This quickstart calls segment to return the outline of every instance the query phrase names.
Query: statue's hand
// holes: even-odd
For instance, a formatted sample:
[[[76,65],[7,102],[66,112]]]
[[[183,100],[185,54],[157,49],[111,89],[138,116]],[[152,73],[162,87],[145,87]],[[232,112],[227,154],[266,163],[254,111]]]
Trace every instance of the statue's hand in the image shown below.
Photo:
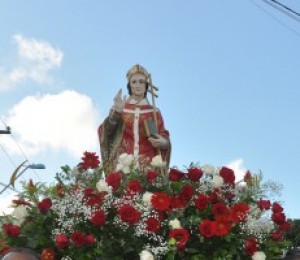
[[[117,111],[119,113],[121,113],[123,110],[126,100],[126,96],[125,94],[122,99],[122,95],[122,89],[119,89],[118,93],[117,94],[114,98],[113,100],[114,102],[113,109]]]
[[[149,137],[148,139],[150,143],[151,143],[153,147],[157,148],[166,149],[169,147],[169,141],[162,136],[158,134],[157,134],[155,138]]]

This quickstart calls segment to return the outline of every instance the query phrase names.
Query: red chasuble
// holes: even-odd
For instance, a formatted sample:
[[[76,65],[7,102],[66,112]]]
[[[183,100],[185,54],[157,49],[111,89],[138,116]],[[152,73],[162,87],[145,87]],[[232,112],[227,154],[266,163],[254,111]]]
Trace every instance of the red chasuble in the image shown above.
[[[144,124],[144,120],[153,119],[153,108],[150,104],[142,105],[138,105],[126,103],[122,113],[116,118],[114,122],[111,122],[109,118],[106,118],[100,126],[98,130],[102,160],[106,169],[113,172],[116,168],[118,158],[122,153],[133,154],[136,162],[141,166],[149,166],[152,158],[157,155],[157,149],[152,146],[148,139]],[[165,129],[163,119],[159,110],[156,110],[157,120],[157,132],[169,141],[169,132]],[[169,165],[170,153],[170,148],[166,150],[161,150],[162,157]]]

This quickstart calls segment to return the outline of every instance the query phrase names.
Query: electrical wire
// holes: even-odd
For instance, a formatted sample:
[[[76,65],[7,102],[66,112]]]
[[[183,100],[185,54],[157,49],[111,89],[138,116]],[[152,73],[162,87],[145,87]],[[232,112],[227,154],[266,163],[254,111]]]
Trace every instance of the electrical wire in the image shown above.
[[[16,168],[17,166],[16,164],[5,149],[3,145],[0,143],[0,146],[3,151],[13,166]],[[0,119],[4,125],[6,128],[7,126],[2,118],[0,116]]]
[[[300,14],[292,9],[281,3],[275,0],[269,0],[271,1],[265,0],[261,0],[264,2],[268,4],[279,11],[285,14],[291,18],[297,21],[298,22],[300,22]]]
[[[300,33],[294,29],[289,26],[288,25],[277,18],[269,12],[256,3],[254,0],[249,0],[250,2],[258,8],[269,16],[277,22],[287,29],[292,32],[299,37],[300,37]],[[266,0],[262,0],[264,1]]]
[[[9,160],[15,168],[17,167],[15,163],[4,148],[2,144],[0,142],[0,146],[3,151]]]
[[[297,12],[291,8],[284,4],[283,4],[276,0],[269,0],[279,5],[290,12],[300,17],[300,13]]]
[[[28,162],[30,164],[31,164],[30,160],[29,160],[21,147],[16,140],[16,139],[11,131],[10,135],[17,146],[19,150],[23,156]],[[2,145],[0,144],[2,149],[9,159],[13,164],[16,169],[17,166],[16,165],[11,158]],[[33,169],[31,169],[34,173],[36,177],[37,177],[40,182],[41,180],[41,179],[37,172]],[[0,116],[0,119],[5,126],[5,127],[9,127],[8,126]],[[24,177],[23,178],[24,180]]]

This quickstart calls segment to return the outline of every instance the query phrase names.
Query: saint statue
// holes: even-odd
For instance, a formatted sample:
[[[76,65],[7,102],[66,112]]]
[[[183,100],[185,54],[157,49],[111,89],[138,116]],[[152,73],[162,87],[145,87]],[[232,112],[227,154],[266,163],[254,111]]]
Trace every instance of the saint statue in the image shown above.
[[[129,97],[122,96],[122,89],[119,90],[113,101],[113,105],[108,116],[98,128],[98,134],[100,143],[101,155],[104,166],[107,172],[115,171],[119,156],[124,153],[132,154],[136,164],[141,168],[146,168],[150,165],[152,158],[157,155],[161,155],[163,161],[165,161],[168,167],[170,160],[171,145],[169,136],[169,132],[165,128],[163,118],[159,109],[155,108],[154,97],[156,96],[155,89],[151,81],[151,76],[144,67],[137,64],[132,67],[127,73],[127,86]],[[152,96],[152,104],[150,104],[147,98],[147,92],[150,92]]]

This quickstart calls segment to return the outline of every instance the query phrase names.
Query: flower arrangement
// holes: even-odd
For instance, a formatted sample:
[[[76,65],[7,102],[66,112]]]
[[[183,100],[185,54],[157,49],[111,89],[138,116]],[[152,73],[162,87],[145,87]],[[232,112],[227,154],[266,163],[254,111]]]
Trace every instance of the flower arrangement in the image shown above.
[[[233,170],[226,167],[215,168],[208,165],[200,166],[192,164],[183,171],[176,168],[165,169],[165,165],[159,156],[152,159],[151,168],[141,169],[135,165],[133,155],[121,154],[116,172],[105,173],[97,155],[86,151],[80,163],[72,169],[68,166],[62,167],[62,172],[56,175],[56,183],[49,185],[31,182],[23,183],[24,191],[19,194],[19,199],[13,201],[15,209],[12,215],[3,220],[2,235],[6,243],[3,248],[23,246],[32,248],[38,252],[43,260],[60,259],[140,259],[144,260],[157,259],[192,259],[196,260],[219,259],[253,259],[257,260],[276,259],[288,245],[283,234],[291,227],[287,221],[281,205],[277,202],[272,202],[265,197],[261,176],[246,172],[243,181],[236,182]]]

